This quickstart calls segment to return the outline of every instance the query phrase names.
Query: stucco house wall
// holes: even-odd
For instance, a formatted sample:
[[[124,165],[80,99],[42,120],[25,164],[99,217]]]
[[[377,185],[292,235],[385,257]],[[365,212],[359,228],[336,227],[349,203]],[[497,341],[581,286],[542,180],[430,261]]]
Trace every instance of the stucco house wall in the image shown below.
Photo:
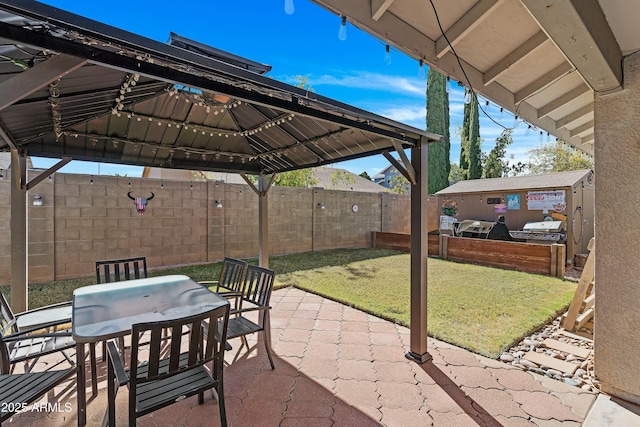
[[[640,243],[640,216],[638,210],[640,195],[637,172],[640,164],[640,123],[638,113],[640,109],[640,51],[623,59],[625,82],[623,90],[610,94],[595,94],[595,158],[596,169],[595,218],[596,223],[595,264],[595,373],[602,382],[603,391],[640,405],[640,358],[638,334],[640,330],[640,265],[638,258]]]

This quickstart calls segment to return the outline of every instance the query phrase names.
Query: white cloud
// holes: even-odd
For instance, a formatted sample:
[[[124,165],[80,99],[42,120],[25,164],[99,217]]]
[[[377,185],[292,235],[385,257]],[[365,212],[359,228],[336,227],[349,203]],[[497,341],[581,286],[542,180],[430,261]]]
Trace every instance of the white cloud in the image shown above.
[[[377,113],[383,116],[399,122],[404,123],[414,122],[421,121],[424,125],[426,118],[426,111],[424,106],[420,105],[415,106],[395,107],[384,109]]]
[[[353,72],[352,74],[336,76],[336,75],[325,74],[318,76],[309,76],[309,83],[315,88],[322,86],[332,86],[347,87],[351,89],[363,89],[390,92],[399,94],[425,97],[426,84],[425,81],[417,78],[411,79],[401,76],[395,76],[376,73],[364,72]],[[277,78],[289,82],[296,82],[295,77],[285,76]],[[320,94],[324,91],[317,90]]]

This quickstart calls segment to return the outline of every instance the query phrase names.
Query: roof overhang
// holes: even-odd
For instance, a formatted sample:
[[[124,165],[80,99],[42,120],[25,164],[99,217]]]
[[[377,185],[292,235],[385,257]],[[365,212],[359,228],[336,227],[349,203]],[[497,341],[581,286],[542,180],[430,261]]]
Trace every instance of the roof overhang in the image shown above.
[[[144,38],[40,3],[16,1],[0,1],[0,150],[14,149],[26,155],[170,168],[267,174],[323,165],[417,145],[422,141],[438,141],[441,137],[264,76],[266,66],[172,35],[175,46]]]
[[[391,44],[417,60],[421,60],[453,79],[473,88],[476,92],[510,111],[531,125],[543,130],[588,153],[593,155],[594,133],[593,93],[615,91],[622,87],[622,56],[640,48],[640,33],[632,16],[640,16],[640,3],[621,0],[462,0],[458,1],[436,0],[417,2],[413,0],[311,0],[339,15],[345,16],[349,22]]]

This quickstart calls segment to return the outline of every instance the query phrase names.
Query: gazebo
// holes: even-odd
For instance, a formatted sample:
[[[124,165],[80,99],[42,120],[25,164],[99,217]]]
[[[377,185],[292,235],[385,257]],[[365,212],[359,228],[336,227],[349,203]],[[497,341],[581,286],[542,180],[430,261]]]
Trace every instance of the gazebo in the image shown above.
[[[377,154],[397,150],[402,161],[399,167],[412,184],[412,283],[411,346],[408,356],[419,361],[427,361],[426,291],[427,224],[426,220],[427,144],[441,137],[265,77],[268,67],[172,34],[169,44],[151,40],[35,2],[3,1],[0,5],[0,67],[0,150],[12,153],[11,230],[12,234],[11,287],[13,309],[19,311],[27,309],[27,192],[48,176],[73,159],[143,166],[210,171],[227,171],[258,176],[258,186],[247,180],[259,197],[260,265],[268,265],[267,196],[275,174]],[[59,163],[32,179],[27,179],[25,163],[27,156],[62,158]],[[411,161],[404,153],[411,148]]]

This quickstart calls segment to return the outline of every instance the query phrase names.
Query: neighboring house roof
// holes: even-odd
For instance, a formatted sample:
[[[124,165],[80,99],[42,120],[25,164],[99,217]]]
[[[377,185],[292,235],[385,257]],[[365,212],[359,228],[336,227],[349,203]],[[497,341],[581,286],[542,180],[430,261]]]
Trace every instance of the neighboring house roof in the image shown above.
[[[313,169],[315,177],[319,182],[314,186],[331,190],[339,190],[365,192],[388,192],[388,189],[367,179],[343,169],[330,167],[318,167]],[[347,174],[353,178],[353,183],[340,180],[335,184],[331,180],[332,175],[337,172]]]
[[[582,180],[588,175],[594,173],[590,170],[579,170],[540,175],[531,175],[511,177],[468,180],[461,181],[435,193],[435,195],[488,192],[511,191],[537,189],[545,189],[571,187]]]

